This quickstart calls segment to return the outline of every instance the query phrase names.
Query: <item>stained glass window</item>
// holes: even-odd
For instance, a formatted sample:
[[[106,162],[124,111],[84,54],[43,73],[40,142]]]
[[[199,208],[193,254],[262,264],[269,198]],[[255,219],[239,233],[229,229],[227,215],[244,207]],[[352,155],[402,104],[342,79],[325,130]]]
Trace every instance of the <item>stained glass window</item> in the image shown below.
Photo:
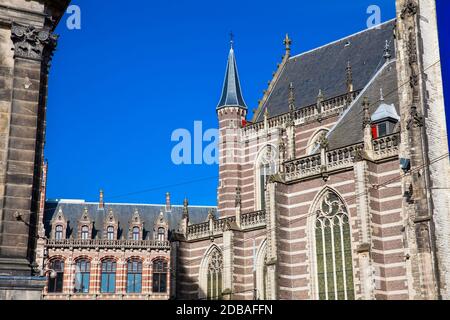
[[[341,199],[333,192],[327,192],[322,198],[317,212],[315,229],[317,264],[318,291],[320,300],[351,300],[355,299],[353,278],[351,239],[349,216],[345,205]]]

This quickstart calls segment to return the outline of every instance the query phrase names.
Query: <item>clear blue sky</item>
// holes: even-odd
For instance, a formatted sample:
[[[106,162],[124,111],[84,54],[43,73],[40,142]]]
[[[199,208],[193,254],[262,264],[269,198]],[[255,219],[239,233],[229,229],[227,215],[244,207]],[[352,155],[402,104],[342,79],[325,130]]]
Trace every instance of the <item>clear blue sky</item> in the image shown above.
[[[98,200],[98,190],[104,187],[106,201],[123,202],[162,203],[166,191],[171,191],[174,203],[181,203],[186,195],[192,204],[216,205],[218,166],[175,166],[171,160],[171,135],[174,129],[183,128],[193,130],[194,121],[203,121],[205,130],[217,127],[215,108],[220,95],[229,46],[229,32],[233,30],[238,64],[245,98],[250,109],[254,109],[284,52],[282,41],[286,32],[294,39],[293,54],[301,53],[366,28],[367,6],[375,4],[381,7],[382,22],[395,17],[394,0],[327,0],[305,1],[292,0],[278,1],[161,1],[133,0],[127,5],[122,1],[103,1],[73,0],[82,10],[82,29],[69,31],[62,20],[57,32],[62,36],[52,65],[49,94],[46,157],[50,162],[47,198],[72,198],[93,201]],[[441,12],[446,10],[447,18],[442,18],[442,55],[445,61],[447,90],[450,83],[449,40],[448,14],[450,1],[438,0]]]

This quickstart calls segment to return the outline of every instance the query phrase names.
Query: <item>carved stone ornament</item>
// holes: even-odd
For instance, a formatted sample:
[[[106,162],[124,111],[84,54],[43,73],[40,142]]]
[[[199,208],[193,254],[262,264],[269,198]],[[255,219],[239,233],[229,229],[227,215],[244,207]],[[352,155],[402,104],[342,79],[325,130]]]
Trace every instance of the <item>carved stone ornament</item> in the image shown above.
[[[403,20],[406,16],[409,17],[410,17],[418,13],[418,6],[415,0],[407,0],[403,9],[402,10],[401,17]]]
[[[24,26],[16,24],[12,24],[12,34],[11,38],[14,44],[15,57],[36,60],[40,61],[44,59],[50,59],[53,52],[57,44],[58,36],[51,33],[51,31],[46,29],[37,29],[33,26]]]

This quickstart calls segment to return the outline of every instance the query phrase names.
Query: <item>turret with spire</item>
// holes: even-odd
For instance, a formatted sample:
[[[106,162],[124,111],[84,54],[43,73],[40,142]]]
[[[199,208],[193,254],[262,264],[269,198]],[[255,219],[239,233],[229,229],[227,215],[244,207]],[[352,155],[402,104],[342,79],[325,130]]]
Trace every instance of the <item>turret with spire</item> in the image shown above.
[[[229,107],[237,107],[242,108],[246,110],[248,109],[243,97],[239,77],[235,55],[234,50],[234,40],[231,34],[230,48],[224,83],[221,98],[217,107],[218,110],[222,108]]]
[[[243,97],[237,66],[234,48],[234,40],[232,36],[231,41],[231,47],[229,53],[222,93],[217,109],[221,142],[219,144],[219,154],[221,155],[220,168],[219,186],[218,193],[219,213],[221,217],[227,217],[235,215],[235,207],[232,202],[230,206],[226,200],[227,195],[234,193],[237,187],[240,187],[240,159],[237,155],[235,142],[240,140],[240,130],[246,124],[247,106]]]

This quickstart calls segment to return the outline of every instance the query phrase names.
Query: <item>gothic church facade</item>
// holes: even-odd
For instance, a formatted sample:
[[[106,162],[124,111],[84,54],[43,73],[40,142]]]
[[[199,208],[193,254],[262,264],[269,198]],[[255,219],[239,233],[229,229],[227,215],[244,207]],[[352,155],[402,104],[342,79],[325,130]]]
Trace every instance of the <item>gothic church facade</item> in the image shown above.
[[[449,160],[436,17],[435,0],[396,0],[397,18],[376,28],[366,30],[300,55],[291,55],[291,40],[286,36],[284,57],[250,122],[239,79],[234,48],[230,50],[222,95],[217,110],[220,132],[220,178],[218,192],[218,217],[211,216],[202,224],[192,225],[184,219],[175,246],[177,251],[176,282],[177,297],[187,299],[318,299],[324,300],[379,299],[450,299]]]

